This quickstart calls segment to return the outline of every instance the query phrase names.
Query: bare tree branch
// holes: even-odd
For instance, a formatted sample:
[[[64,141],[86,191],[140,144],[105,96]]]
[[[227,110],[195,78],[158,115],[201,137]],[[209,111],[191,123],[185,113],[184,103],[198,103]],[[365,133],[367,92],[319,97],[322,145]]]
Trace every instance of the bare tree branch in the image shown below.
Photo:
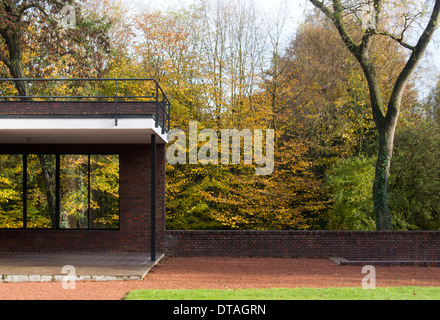
[[[393,92],[391,96],[389,104],[390,106],[388,111],[387,118],[395,116],[398,111],[394,106],[399,106],[402,98],[403,92],[408,82],[411,75],[420,61],[440,22],[440,0],[436,0],[429,22],[419,39],[417,44],[414,48],[412,53],[407,63],[400,74],[396,81]]]
[[[333,13],[322,1],[314,0],[309,0],[319,9],[333,22],[337,29],[341,37],[345,44],[352,54],[359,56],[359,47],[354,41],[351,36],[346,29],[346,27],[343,21],[343,9],[341,5],[340,0],[333,0]]]
[[[384,31],[375,31],[375,34],[386,36],[387,36],[394,40],[404,47],[412,51],[416,50],[415,49],[415,46],[409,44],[403,41],[403,34],[399,37],[396,36],[388,32]]]

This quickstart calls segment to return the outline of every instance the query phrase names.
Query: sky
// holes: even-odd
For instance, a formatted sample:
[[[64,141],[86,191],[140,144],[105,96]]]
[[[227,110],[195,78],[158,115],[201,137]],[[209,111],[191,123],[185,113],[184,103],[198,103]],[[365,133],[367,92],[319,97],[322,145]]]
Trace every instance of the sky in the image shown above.
[[[254,0],[258,8],[265,14],[274,15],[283,3],[288,3],[289,19],[285,28],[286,37],[290,39],[294,36],[297,26],[303,21],[305,13],[313,8],[313,5],[307,0]],[[423,96],[427,94],[429,89],[435,85],[439,79],[440,71],[440,27],[436,33],[434,40],[430,44],[427,52],[421,65],[429,67],[418,73],[420,91],[422,91],[421,95]],[[143,8],[142,7],[163,9],[168,8],[171,6],[180,6],[180,4],[191,4],[199,1],[195,0],[124,0],[135,6],[135,10]]]
[[[274,13],[278,10],[283,3],[288,3],[289,8],[290,24],[293,26],[299,25],[297,24],[303,20],[305,8],[310,9],[313,7],[308,0],[254,0],[258,9],[262,11],[267,14]],[[125,0],[140,6],[140,7],[144,6],[152,8],[166,8],[172,6],[177,6],[180,4],[190,4],[200,1],[194,0],[135,0],[133,1]]]

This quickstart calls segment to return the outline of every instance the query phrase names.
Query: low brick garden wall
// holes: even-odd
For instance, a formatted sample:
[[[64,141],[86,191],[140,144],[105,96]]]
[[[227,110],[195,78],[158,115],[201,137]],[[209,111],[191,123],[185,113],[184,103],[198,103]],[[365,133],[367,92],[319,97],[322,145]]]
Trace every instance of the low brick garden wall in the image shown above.
[[[387,261],[391,260],[432,261],[440,260],[440,232],[434,231],[400,232],[396,231],[384,232],[368,231],[364,232],[354,231],[171,231],[167,230],[165,234],[165,253],[178,256],[214,256],[237,257],[274,257],[317,258],[342,257],[352,261]]]

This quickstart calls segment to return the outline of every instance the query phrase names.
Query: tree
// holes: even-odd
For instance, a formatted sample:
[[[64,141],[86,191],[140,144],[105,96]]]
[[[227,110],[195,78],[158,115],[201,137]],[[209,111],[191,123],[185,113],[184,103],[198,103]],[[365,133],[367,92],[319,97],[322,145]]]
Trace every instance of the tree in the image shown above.
[[[30,77],[83,77],[90,76],[99,77],[105,72],[106,58],[110,52],[110,46],[108,34],[110,26],[106,19],[87,12],[87,7],[83,0],[60,0],[30,1],[6,0],[0,2],[0,60],[7,68],[12,78],[23,79]],[[67,28],[61,22],[66,14],[63,10],[68,4],[70,10],[75,10],[75,24]],[[20,96],[30,96],[29,85],[26,81],[16,81],[15,85]]]
[[[440,230],[440,164],[438,160],[440,156],[440,126],[434,119],[425,119],[421,118],[406,122],[396,130],[395,147],[395,153],[392,164],[389,190],[390,196],[390,207],[393,212],[393,225],[400,230]]]
[[[201,2],[193,6],[169,9],[165,11],[145,11],[137,16],[136,25],[140,37],[135,47],[140,72],[147,77],[156,77],[164,86],[173,104],[172,127],[186,130],[189,121],[196,120],[200,129],[213,128],[220,136],[220,130],[226,128],[249,129],[276,128],[277,152],[275,163],[276,168],[272,176],[255,176],[255,166],[249,164],[221,165],[192,165],[168,164],[167,169],[167,228],[180,229],[313,229],[320,218],[324,205],[323,188],[311,169],[313,163],[310,158],[306,159],[307,148],[289,126],[284,126],[279,130],[271,115],[281,109],[279,105],[286,91],[276,83],[283,72],[282,45],[280,40],[283,15],[265,23],[270,27],[277,26],[276,30],[271,30],[270,46],[266,43],[267,31],[252,2],[247,0],[235,2],[220,0],[210,2]],[[271,60],[271,70],[263,75]],[[121,63],[119,70],[130,70]]]
[[[395,13],[404,20],[399,27],[400,31],[397,35],[392,31],[388,31],[390,26],[395,27],[385,16],[387,3],[381,0],[371,0],[363,2],[334,0],[328,1],[311,0],[309,1],[332,21],[344,43],[347,48],[360,64],[368,84],[372,112],[379,138],[379,146],[373,190],[373,198],[377,230],[392,230],[391,217],[388,202],[388,181],[394,142],[394,137],[400,111],[402,98],[411,76],[419,63],[438,25],[440,17],[440,0],[435,0],[428,23],[414,46],[408,42],[408,34],[417,18],[422,16],[423,9],[412,14],[406,6],[410,2],[404,1],[399,8],[397,2],[391,3],[387,13]],[[405,65],[394,83],[393,89],[387,103],[385,103],[383,91],[378,80],[378,71],[372,58],[373,38],[385,36],[395,41],[409,51],[409,56]],[[400,8],[405,11],[399,13]],[[352,31],[356,30],[357,34]]]
[[[375,226],[374,223],[374,216],[371,193],[369,191],[372,187],[374,176],[374,159],[361,156],[357,156],[346,159],[341,159],[332,167],[326,178],[326,184],[330,189],[330,196],[332,203],[329,217],[327,223],[327,228],[331,230],[373,230]]]

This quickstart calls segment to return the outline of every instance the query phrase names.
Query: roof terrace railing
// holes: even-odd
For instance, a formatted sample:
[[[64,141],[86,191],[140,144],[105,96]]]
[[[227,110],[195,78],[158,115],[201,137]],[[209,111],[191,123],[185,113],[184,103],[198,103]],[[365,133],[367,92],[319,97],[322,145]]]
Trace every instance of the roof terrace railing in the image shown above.
[[[3,101],[13,101],[22,102],[26,101],[39,102],[72,102],[77,101],[100,102],[107,102],[115,104],[115,120],[117,125],[119,111],[118,102],[143,102],[154,103],[156,107],[155,114],[156,127],[161,125],[163,133],[170,130],[170,125],[171,103],[156,79],[146,78],[74,78],[70,79],[36,78],[23,79],[11,78],[0,79],[0,103]],[[19,95],[15,85],[23,83],[29,93],[27,96]]]

